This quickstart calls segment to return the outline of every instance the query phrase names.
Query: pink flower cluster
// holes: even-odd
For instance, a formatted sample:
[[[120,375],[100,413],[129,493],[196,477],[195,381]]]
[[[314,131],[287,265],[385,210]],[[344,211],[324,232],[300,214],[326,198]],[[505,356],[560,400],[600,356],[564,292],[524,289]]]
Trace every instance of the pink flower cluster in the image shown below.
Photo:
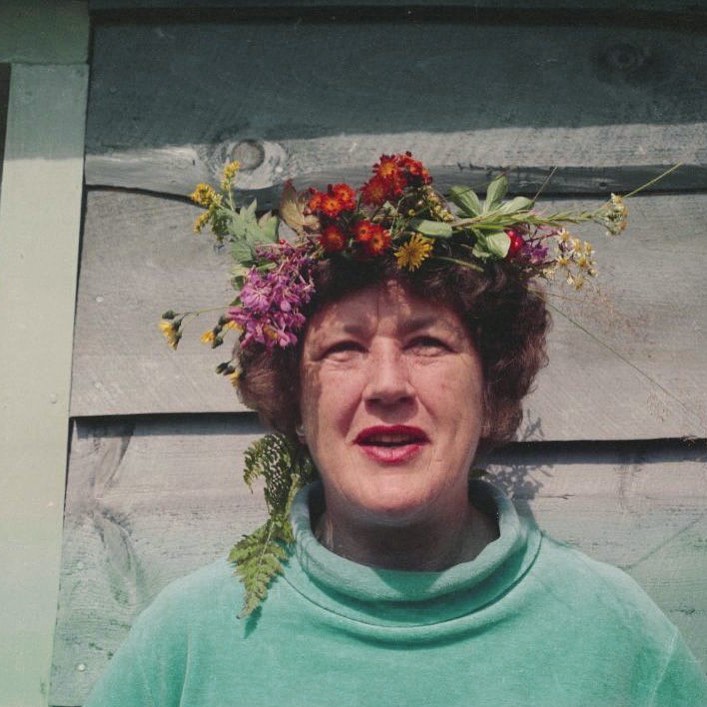
[[[242,328],[241,346],[246,346],[252,342],[260,343],[271,351],[275,346],[286,347],[297,343],[297,334],[307,320],[301,310],[310,301],[314,288],[310,275],[313,261],[308,252],[281,240],[276,247],[264,247],[257,253],[261,258],[275,264],[274,268],[269,270],[249,269],[239,296],[240,305],[228,309],[228,318]]]

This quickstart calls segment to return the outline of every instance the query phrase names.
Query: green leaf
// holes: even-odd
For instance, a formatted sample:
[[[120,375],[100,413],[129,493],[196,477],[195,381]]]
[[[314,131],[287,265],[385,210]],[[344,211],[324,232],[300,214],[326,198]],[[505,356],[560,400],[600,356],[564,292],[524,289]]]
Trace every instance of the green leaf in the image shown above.
[[[488,234],[485,239],[486,243],[486,247],[491,255],[496,257],[499,259],[504,259],[507,255],[510,245],[510,237],[503,231],[492,233],[493,234]]]
[[[253,262],[253,250],[244,237],[243,239],[233,240],[231,244],[231,253],[234,260],[238,263],[244,266],[247,266]]]
[[[477,195],[470,187],[462,186],[456,186],[451,188],[449,194],[450,198],[462,211],[464,215],[471,217],[478,216],[481,212],[481,203]]]
[[[491,182],[488,187],[485,200],[483,207],[483,213],[487,213],[500,204],[508,189],[508,181],[505,175],[500,175]]]
[[[277,240],[279,224],[279,219],[271,213],[267,211],[258,221],[258,226],[264,237],[270,242],[276,242]]]
[[[508,252],[510,245],[510,237],[503,231],[487,234],[474,230],[477,238],[473,248],[472,253],[475,257],[486,260],[490,258],[495,259],[504,259]]]
[[[452,228],[450,224],[444,222],[413,218],[409,222],[410,228],[424,235],[433,237],[446,238],[450,237],[452,234]]]
[[[534,204],[532,200],[522,196],[518,196],[500,205],[497,211],[503,214],[507,215],[532,208]]]

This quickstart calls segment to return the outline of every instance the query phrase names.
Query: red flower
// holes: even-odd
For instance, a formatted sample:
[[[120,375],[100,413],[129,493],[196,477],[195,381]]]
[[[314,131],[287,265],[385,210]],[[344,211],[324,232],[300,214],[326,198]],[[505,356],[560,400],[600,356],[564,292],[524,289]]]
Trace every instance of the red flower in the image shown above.
[[[391,243],[390,233],[380,225],[375,224],[368,220],[362,220],[355,224],[354,229],[354,239],[361,247],[365,255],[370,256],[376,256],[381,254],[389,248]]]
[[[370,221],[364,219],[356,223],[353,228],[355,241],[359,243],[365,243],[371,239],[374,233],[375,225]]]
[[[361,192],[364,202],[373,206],[381,206],[387,199],[389,190],[387,184],[380,176],[376,175],[363,185]]]
[[[324,228],[319,236],[319,241],[325,252],[330,253],[339,252],[345,248],[347,239],[341,229],[337,226],[332,224]]]
[[[310,197],[308,201],[308,207],[312,212],[316,212],[320,211],[322,202],[324,195],[323,193],[313,188],[310,188]]]
[[[339,199],[331,193],[327,193],[322,196],[320,210],[322,213],[331,218],[335,218],[340,214],[343,209],[343,206]]]
[[[408,151],[403,155],[396,155],[399,167],[406,172],[408,177],[407,181],[408,185],[413,185],[418,186],[422,184],[429,184],[432,180],[428,170],[420,161],[413,158],[412,153]]]
[[[380,255],[389,249],[391,244],[390,232],[378,225],[375,225],[375,230],[371,238],[363,245],[367,255],[372,256],[376,256]]]
[[[356,193],[354,189],[348,185],[342,183],[338,184],[330,185],[328,191],[331,194],[340,202],[344,211],[353,211],[356,206]]]
[[[397,156],[381,155],[378,163],[373,167],[373,171],[385,181],[394,180],[398,173],[398,169]]]

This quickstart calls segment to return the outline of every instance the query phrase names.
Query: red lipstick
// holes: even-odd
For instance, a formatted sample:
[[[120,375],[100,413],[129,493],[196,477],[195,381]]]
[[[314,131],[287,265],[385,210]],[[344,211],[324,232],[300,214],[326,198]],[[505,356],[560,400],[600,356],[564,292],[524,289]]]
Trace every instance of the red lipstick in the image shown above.
[[[366,428],[359,432],[354,441],[365,455],[375,461],[387,464],[396,464],[406,462],[419,453],[424,445],[430,441],[427,435],[421,428],[405,425],[378,425]]]

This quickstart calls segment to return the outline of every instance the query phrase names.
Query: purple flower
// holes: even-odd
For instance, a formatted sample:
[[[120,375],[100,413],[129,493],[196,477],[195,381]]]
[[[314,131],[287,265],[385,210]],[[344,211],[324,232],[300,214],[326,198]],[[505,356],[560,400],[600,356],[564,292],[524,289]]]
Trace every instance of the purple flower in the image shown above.
[[[269,350],[276,346],[285,347],[293,345],[297,342],[297,335],[304,325],[306,320],[301,310],[310,300],[314,292],[314,286],[311,280],[311,269],[314,261],[304,246],[295,247],[284,241],[274,246],[260,248],[257,254],[263,261],[273,263],[272,269],[264,271],[253,268],[247,273],[239,296],[240,304],[229,309],[228,317],[242,327],[241,345],[245,347],[254,341],[263,345]]]

